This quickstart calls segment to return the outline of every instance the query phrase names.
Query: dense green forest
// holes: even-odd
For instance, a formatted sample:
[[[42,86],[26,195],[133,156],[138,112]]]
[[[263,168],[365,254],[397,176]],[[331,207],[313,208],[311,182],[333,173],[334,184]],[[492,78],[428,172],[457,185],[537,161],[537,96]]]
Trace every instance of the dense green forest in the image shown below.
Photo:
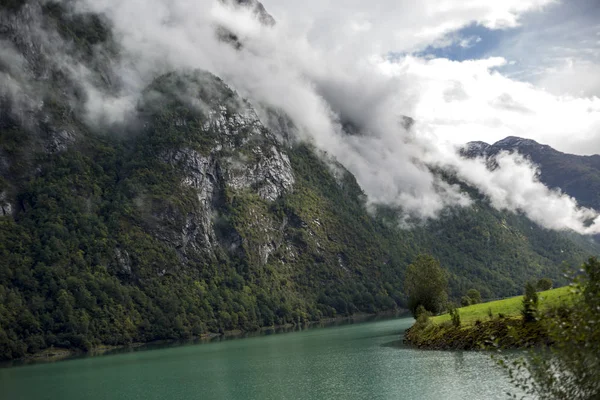
[[[517,294],[526,279],[547,276],[560,283],[562,262],[576,264],[599,249],[595,243],[579,236],[545,230],[520,215],[496,211],[473,188],[464,187],[478,201],[470,208],[450,210],[437,221],[416,222],[412,229],[400,229],[398,219],[400,211],[381,206],[368,213],[364,194],[350,172],[306,143],[283,141],[258,119],[251,105],[217,77],[203,71],[163,74],[148,86],[128,125],[90,125],[81,106],[85,99],[82,89],[41,53],[30,57],[24,78],[38,85],[43,98],[40,108],[14,112],[19,103],[8,97],[0,100],[0,359],[18,358],[52,346],[87,350],[101,344],[116,345],[164,339],[180,339],[233,329],[251,330],[276,324],[298,323],[360,312],[369,313],[407,307],[402,285],[405,268],[421,253],[433,254],[450,272],[450,296],[459,299],[469,288],[476,288],[487,298]],[[46,1],[40,11],[45,23],[74,45],[68,51],[103,80],[105,57],[119,55],[108,29],[99,17],[65,13],[57,4]],[[0,38],[13,41],[17,49],[30,49],[35,41],[23,21],[0,31]],[[10,12],[33,12],[22,9],[10,2]]]

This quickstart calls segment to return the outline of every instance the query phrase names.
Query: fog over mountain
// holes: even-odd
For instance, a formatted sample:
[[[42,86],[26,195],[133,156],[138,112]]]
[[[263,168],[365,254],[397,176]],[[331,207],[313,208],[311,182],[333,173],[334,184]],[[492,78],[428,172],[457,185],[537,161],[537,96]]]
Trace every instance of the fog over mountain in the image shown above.
[[[366,54],[358,54],[350,61],[347,51],[343,55],[315,46],[307,35],[284,19],[267,25],[253,7],[237,6],[229,2],[175,0],[171,2],[127,0],[71,0],[63,3],[79,12],[95,12],[110,20],[118,46],[119,57],[106,56],[111,60],[110,69],[102,73],[111,84],[109,90],[97,83],[97,73],[69,58],[66,51],[69,43],[62,43],[57,35],[47,35],[47,45],[55,49],[56,62],[62,64],[71,76],[80,81],[87,94],[85,104],[90,124],[122,124],[131,119],[143,89],[156,77],[168,71],[205,69],[222,78],[257,107],[265,123],[270,114],[279,111],[291,119],[293,127],[286,135],[292,135],[292,140],[307,141],[336,159],[355,175],[371,204],[386,204],[401,207],[406,218],[416,219],[436,218],[446,207],[465,207],[473,202],[458,186],[449,184],[432,171],[439,169],[451,171],[461,180],[478,188],[496,208],[525,213],[529,218],[550,229],[571,229],[580,233],[599,233],[600,220],[596,211],[580,207],[574,199],[556,190],[550,190],[538,180],[534,165],[515,154],[499,154],[497,169],[490,170],[482,159],[464,159],[445,138],[444,127],[419,118],[408,130],[403,124],[403,116],[418,116],[416,105],[422,93],[409,67]],[[13,74],[5,75],[3,81],[4,92],[35,101],[36,92]],[[218,27],[226,29],[237,37],[242,46],[233,46],[216,33]],[[516,103],[506,96],[500,106],[515,109]],[[3,49],[4,65],[14,56],[9,47]],[[347,134],[343,128],[349,123],[357,129],[355,134]]]

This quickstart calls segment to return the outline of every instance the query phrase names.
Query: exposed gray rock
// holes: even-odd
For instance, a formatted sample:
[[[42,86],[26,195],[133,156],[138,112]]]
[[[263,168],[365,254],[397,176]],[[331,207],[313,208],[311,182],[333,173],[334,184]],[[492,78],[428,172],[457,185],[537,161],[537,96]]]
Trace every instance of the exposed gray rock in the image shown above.
[[[226,182],[228,186],[236,190],[247,189],[251,188],[255,189],[261,198],[268,201],[274,201],[286,192],[292,190],[295,181],[290,161],[287,155],[277,150],[276,146],[272,146],[265,152],[261,147],[256,147],[252,150],[258,162],[251,164],[242,162],[238,159],[229,159],[225,174],[227,178]]]
[[[49,136],[46,143],[46,151],[53,153],[60,152],[66,150],[70,144],[74,142],[76,137],[75,134],[64,129],[56,130],[52,129],[48,132]]]
[[[117,264],[121,272],[123,272],[127,274],[131,274],[132,273],[131,262],[129,254],[126,250],[121,250],[121,249],[117,247],[114,251]]]
[[[251,256],[257,257],[256,262],[260,265],[266,265],[270,257],[283,243],[283,232],[287,222],[284,220],[283,224],[278,224],[270,215],[259,212],[255,209],[249,209],[247,217],[248,225],[247,229],[255,233],[251,236],[244,238],[243,245],[250,250]]]
[[[7,193],[5,192],[0,192],[0,216],[4,217],[11,216],[12,216],[13,212],[13,207],[11,203],[9,202]]]
[[[463,156],[474,158],[472,157],[478,157],[485,156],[488,152],[491,146],[487,143],[480,141],[473,141],[468,143],[459,150]]]
[[[175,151],[171,151],[163,156],[163,161],[172,165],[182,168],[185,175],[182,184],[195,189],[197,193],[199,203],[205,208],[209,207],[214,194],[217,179],[216,160],[211,156],[204,156],[192,149],[185,148]]]
[[[203,131],[217,137],[214,148],[206,154],[189,147],[165,151],[160,160],[182,171],[182,186],[193,189],[197,197],[197,203],[194,212],[182,217],[174,208],[166,209],[154,216],[162,222],[157,234],[160,239],[168,241],[185,256],[192,250],[201,254],[214,255],[215,247],[222,244],[226,245],[228,251],[239,251],[240,247],[251,246],[259,257],[258,263],[266,264],[270,256],[279,246],[282,228],[269,218],[259,213],[250,216],[254,232],[260,232],[260,239],[251,243],[244,243],[239,235],[230,233],[226,243],[220,243],[215,230],[215,220],[220,216],[216,206],[219,202],[220,190],[226,187],[234,192],[250,190],[266,201],[274,201],[285,193],[292,191],[295,180],[290,161],[287,155],[278,149],[277,141],[272,133],[262,125],[257,115],[247,102],[241,101],[236,110],[224,105],[220,105],[208,111],[206,121],[202,127]]]
[[[221,166],[226,185],[235,190],[254,189],[262,199],[272,202],[285,193],[292,190],[295,181],[290,161],[287,155],[278,149],[278,141],[274,134],[262,125],[257,114],[248,102],[242,101],[234,113],[222,104],[218,109],[209,112],[209,118],[202,129],[207,130],[217,130],[220,134],[218,143],[213,152],[223,152],[232,153]]]
[[[167,240],[173,244],[178,250],[184,254],[191,249],[201,253],[205,252],[212,253],[217,241],[213,225],[213,216],[216,212],[213,205],[216,192],[217,176],[216,160],[211,156],[206,157],[194,150],[187,148],[166,152],[162,157],[163,161],[182,170],[183,176],[182,185],[193,188],[197,196],[198,203],[195,211],[184,216],[179,215],[175,210],[166,210],[156,217],[166,221],[168,225],[181,227],[177,232],[167,229],[163,231],[163,239]]]
[[[207,257],[214,255],[215,248],[218,244],[214,231],[210,211],[208,210],[199,209],[189,213],[182,213],[179,209],[166,205],[157,210],[152,213],[151,228],[156,238],[168,244],[177,251],[178,255],[183,259],[196,256]]]

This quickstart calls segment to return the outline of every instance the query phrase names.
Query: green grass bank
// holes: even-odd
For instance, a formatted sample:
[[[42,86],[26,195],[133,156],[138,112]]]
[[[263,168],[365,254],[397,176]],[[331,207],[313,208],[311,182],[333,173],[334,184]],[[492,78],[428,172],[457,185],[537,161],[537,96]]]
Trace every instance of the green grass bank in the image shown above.
[[[570,306],[573,302],[573,289],[568,286],[538,293],[539,299],[539,317],[537,321],[524,323],[521,314],[523,295],[459,308],[460,326],[456,326],[452,323],[450,314],[445,314],[428,318],[419,318],[415,323],[405,334],[405,342],[420,348],[428,349],[447,350],[461,349],[466,350],[501,348],[522,348],[547,343],[548,339],[547,331],[544,325],[544,320],[555,307],[562,305]]]

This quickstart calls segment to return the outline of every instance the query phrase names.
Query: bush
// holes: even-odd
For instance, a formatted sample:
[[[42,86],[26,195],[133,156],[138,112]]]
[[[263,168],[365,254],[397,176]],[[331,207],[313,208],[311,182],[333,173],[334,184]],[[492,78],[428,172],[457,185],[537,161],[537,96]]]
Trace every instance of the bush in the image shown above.
[[[553,285],[553,283],[551,279],[547,278],[543,278],[538,281],[536,286],[538,291],[544,291],[552,289]]]
[[[471,300],[471,304],[477,304],[481,303],[481,295],[479,291],[475,289],[470,289],[469,291],[468,289],[467,295]]]
[[[471,302],[471,298],[468,296],[463,296],[461,299],[461,306],[464,307],[470,306],[472,304]]]
[[[431,312],[427,311],[423,306],[419,306],[415,312],[416,319],[415,326],[416,326],[418,330],[430,324],[430,317],[432,316]]]
[[[415,316],[418,320],[421,316],[422,317],[428,318],[432,316],[432,313],[426,310],[424,306],[420,305],[419,305],[416,310],[415,312]]]

